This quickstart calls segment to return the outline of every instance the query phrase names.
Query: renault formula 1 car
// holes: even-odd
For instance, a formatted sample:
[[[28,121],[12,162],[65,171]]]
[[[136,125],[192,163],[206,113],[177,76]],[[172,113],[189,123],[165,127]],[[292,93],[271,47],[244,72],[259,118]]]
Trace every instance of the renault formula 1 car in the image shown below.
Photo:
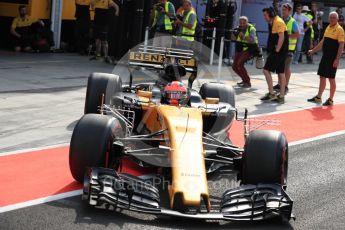
[[[212,220],[260,220],[278,217],[291,220],[293,202],[286,192],[288,165],[288,144],[284,134],[277,131],[257,130],[249,131],[247,127],[247,113],[240,119],[235,108],[235,96],[233,88],[227,85],[218,83],[203,83],[198,91],[192,88],[197,74],[197,62],[192,51],[151,47],[141,47],[138,51],[129,53],[130,78],[125,84],[120,76],[111,74],[93,73],[88,80],[84,115],[75,126],[70,145],[70,170],[75,179],[83,184],[83,200],[94,206],[118,210],[125,209],[143,213]],[[208,182],[210,176],[221,172],[225,167],[236,173],[240,186],[233,188],[225,188],[219,205],[213,205]],[[245,129],[245,147],[241,148],[233,145],[228,137],[229,128],[235,119],[243,120]],[[129,164],[148,172],[143,176],[122,170]],[[153,80],[145,75],[147,68],[156,71],[158,76]],[[187,86],[181,80],[189,74]],[[134,77],[134,72],[142,74]]]

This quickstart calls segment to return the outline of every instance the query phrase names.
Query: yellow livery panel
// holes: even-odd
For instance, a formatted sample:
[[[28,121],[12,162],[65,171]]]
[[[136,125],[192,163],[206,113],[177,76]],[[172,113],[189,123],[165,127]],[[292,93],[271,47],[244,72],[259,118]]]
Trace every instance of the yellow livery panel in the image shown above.
[[[130,61],[147,62],[147,63],[162,64],[165,60],[165,56],[162,54],[152,54],[140,52],[130,52],[129,59]],[[177,58],[178,63],[186,67],[196,67],[196,61],[194,58],[188,59],[179,58],[178,60]]]
[[[161,105],[163,106],[158,106],[158,114],[163,117],[164,123],[163,125],[169,130],[168,135],[169,135],[171,152],[170,155],[172,171],[172,183],[170,189],[170,204],[173,208],[175,195],[179,193],[182,197],[183,204],[187,206],[199,207],[201,198],[205,199],[208,209],[210,207],[209,195],[206,174],[205,161],[203,153],[202,134],[202,112],[196,108],[191,108],[168,106]]]

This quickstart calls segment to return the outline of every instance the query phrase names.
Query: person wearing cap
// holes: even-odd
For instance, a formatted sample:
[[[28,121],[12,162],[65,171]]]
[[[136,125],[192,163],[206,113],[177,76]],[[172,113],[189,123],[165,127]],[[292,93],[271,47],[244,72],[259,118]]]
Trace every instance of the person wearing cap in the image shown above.
[[[288,3],[282,5],[282,14],[284,22],[286,23],[289,37],[289,50],[285,63],[285,71],[286,85],[285,90],[287,94],[288,90],[288,85],[290,80],[291,74],[291,65],[294,53],[295,53],[297,44],[298,37],[300,36],[299,28],[297,23],[295,19],[291,16],[292,8],[292,6]],[[280,85],[279,83],[273,87],[275,91],[280,91]]]
[[[312,23],[310,19],[302,13],[302,6],[301,4],[297,4],[296,7],[296,11],[293,17],[296,21],[299,27],[300,33],[300,35],[297,41],[296,51],[294,56],[293,61],[294,64],[298,64],[299,59],[300,60],[302,49],[303,42],[306,30],[304,29],[304,25],[307,23]]]
[[[247,88],[251,88],[251,80],[245,67],[244,64],[253,57],[252,46],[254,44],[258,45],[258,40],[255,27],[248,22],[248,18],[245,16],[241,16],[239,19],[239,26],[236,34],[236,50],[233,63],[232,68],[236,74],[237,74],[241,77],[242,81],[236,84],[240,87]]]
[[[314,38],[314,32],[313,25],[314,17],[311,12],[311,11],[308,6],[304,5],[302,9],[302,13],[306,16],[307,16],[310,21],[309,22],[304,24],[304,28],[305,34],[303,41],[302,50],[303,51],[307,54],[308,50],[310,50],[312,47],[312,42]],[[307,63],[309,64],[313,64],[313,60],[311,55],[306,55],[307,56]],[[303,53],[302,55],[301,53],[300,58],[298,61],[301,63],[302,61]]]
[[[159,0],[157,4],[155,6],[154,4],[153,15],[153,21],[151,26],[154,32],[153,46],[158,47],[171,47],[171,38],[167,38],[167,36],[171,36],[173,32],[173,21],[172,19],[176,18],[175,8],[173,4],[170,2],[166,0]]]
[[[264,96],[260,99],[263,101],[272,101],[280,103],[285,103],[285,88],[286,84],[285,73],[285,63],[288,52],[289,40],[289,36],[287,31],[287,27],[285,23],[282,18],[277,15],[272,7],[269,8],[264,8],[263,13],[265,21],[269,24],[270,28],[270,33],[269,33],[267,50],[269,54],[266,61],[263,72],[265,76],[268,87],[269,92]],[[278,74],[280,85],[280,94],[276,95],[273,88],[273,84],[271,72],[275,72]]]
[[[329,24],[325,31],[324,36],[320,43],[318,45],[308,52],[310,55],[322,49],[323,50],[323,54],[319,65],[318,74],[320,77],[319,90],[317,95],[312,98],[308,99],[309,102],[322,103],[322,95],[325,89],[326,85],[326,79],[328,78],[330,85],[330,97],[322,104],[325,106],[333,105],[333,99],[335,94],[336,88],[336,83],[335,78],[340,59],[344,48],[344,43],[345,39],[344,30],[338,22],[338,16],[337,12],[331,12],[329,15]]]
[[[96,47],[96,54],[95,59],[100,59],[101,55],[101,51],[103,51],[104,59],[107,63],[111,61],[109,56],[108,55],[108,36],[109,14],[109,9],[114,7],[115,11],[115,16],[119,16],[119,6],[112,0],[91,0],[91,8],[94,9],[95,13],[94,19],[93,38],[95,39]]]
[[[90,8],[91,0],[75,0],[75,4],[76,8],[75,15],[76,20],[75,21],[75,38],[77,49],[78,52],[82,55],[86,54],[89,45],[90,35],[90,25],[91,21],[90,14]]]

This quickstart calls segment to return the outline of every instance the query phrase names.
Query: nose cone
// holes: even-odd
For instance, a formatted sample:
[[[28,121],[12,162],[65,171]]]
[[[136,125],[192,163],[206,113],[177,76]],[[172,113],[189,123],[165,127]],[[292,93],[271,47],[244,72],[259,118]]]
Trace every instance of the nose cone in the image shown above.
[[[190,108],[167,106],[159,106],[159,113],[164,119],[164,124],[168,130],[171,150],[170,154],[172,171],[172,183],[170,187],[170,204],[173,208],[176,195],[177,193],[181,196],[183,205],[190,207],[199,207],[201,198],[206,198],[206,203],[209,209],[209,195],[207,181],[203,146],[202,141],[203,122],[202,118],[202,114],[200,110],[195,108]]]

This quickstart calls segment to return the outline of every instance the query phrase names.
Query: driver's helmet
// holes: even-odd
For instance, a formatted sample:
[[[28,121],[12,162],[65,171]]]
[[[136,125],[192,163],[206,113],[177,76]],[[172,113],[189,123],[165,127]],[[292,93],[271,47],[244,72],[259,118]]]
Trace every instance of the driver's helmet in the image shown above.
[[[189,88],[185,87],[183,83],[178,81],[174,81],[172,82],[167,84],[164,89],[163,95],[165,102],[171,105],[186,105],[188,102],[190,98],[190,92]]]

